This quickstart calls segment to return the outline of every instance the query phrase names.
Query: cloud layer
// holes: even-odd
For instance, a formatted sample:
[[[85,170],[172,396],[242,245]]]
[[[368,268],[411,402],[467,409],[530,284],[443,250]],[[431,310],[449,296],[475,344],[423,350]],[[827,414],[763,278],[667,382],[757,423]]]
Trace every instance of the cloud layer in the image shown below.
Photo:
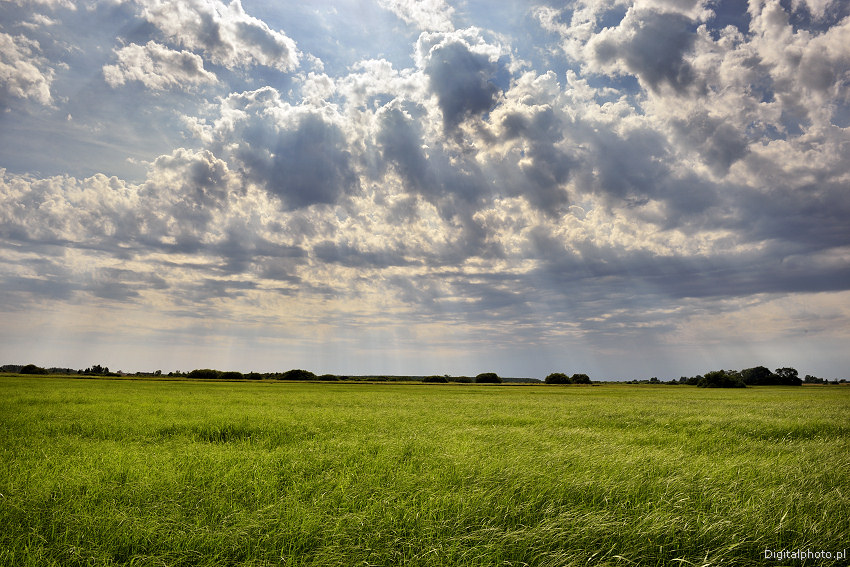
[[[472,26],[479,14],[441,3],[380,2],[416,39],[385,57],[368,55],[342,72],[325,73],[325,62],[303,50],[315,37],[308,28],[265,20],[234,1],[140,2],[122,4],[120,30],[112,44],[71,56],[61,50],[67,40],[50,25],[0,28],[0,103],[36,120],[53,121],[62,133],[98,140],[98,112],[86,108],[88,122],[70,131],[73,77],[85,64],[106,109],[120,104],[118,97],[141,84],[136,100],[160,129],[150,136],[151,148],[137,180],[112,174],[44,175],[6,163],[0,183],[0,309],[23,322],[24,312],[117,313],[134,323],[126,342],[158,343],[179,330],[181,344],[239,344],[270,365],[275,362],[275,340],[287,343],[286,360],[327,371],[421,373],[409,365],[432,364],[420,372],[471,372],[491,360],[505,374],[542,374],[572,363],[605,375],[693,374],[712,354],[720,366],[795,363],[783,358],[798,343],[797,356],[809,361],[813,339],[823,372],[838,372],[847,356],[833,345],[847,339],[850,274],[850,135],[850,17],[838,2],[793,3],[754,0],[740,13],[708,2],[616,2],[580,0],[563,9],[539,6],[519,16],[527,32],[542,38],[529,53],[509,31]],[[50,17],[69,9],[61,4],[29,7]],[[207,364],[177,353],[169,359],[185,366]],[[95,336],[101,327],[89,323],[79,332]],[[249,369],[235,353],[231,363]]]

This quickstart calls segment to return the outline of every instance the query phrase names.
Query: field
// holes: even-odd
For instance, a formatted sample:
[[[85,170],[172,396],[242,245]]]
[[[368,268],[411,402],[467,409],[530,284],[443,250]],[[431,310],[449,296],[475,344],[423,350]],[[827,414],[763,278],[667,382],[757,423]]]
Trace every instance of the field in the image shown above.
[[[837,553],[850,546],[850,388],[840,386],[712,390],[681,386],[518,386],[100,380],[4,376],[0,378],[0,557],[1,565],[690,565],[842,565]],[[764,559],[766,551],[831,551],[834,559]]]

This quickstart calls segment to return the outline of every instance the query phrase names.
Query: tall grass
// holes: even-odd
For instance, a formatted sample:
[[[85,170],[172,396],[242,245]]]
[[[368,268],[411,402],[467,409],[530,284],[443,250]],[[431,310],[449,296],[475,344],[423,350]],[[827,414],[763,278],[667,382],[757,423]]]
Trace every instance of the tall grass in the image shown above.
[[[148,382],[1,377],[0,394],[0,565],[761,565],[765,550],[841,550],[850,546],[850,389],[837,387],[778,388],[714,391],[687,387],[611,386],[589,387]],[[792,564],[843,564],[820,560]]]

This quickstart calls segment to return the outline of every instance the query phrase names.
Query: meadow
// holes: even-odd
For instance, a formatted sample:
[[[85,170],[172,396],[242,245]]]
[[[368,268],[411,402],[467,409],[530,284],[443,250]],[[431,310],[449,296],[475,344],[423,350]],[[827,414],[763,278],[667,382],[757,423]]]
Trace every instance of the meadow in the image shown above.
[[[0,565],[132,565],[169,566],[224,565],[470,565],[845,565],[838,555],[850,542],[850,387],[763,387],[729,390],[675,386],[522,386],[117,380],[0,376]],[[833,559],[765,559],[765,551],[830,551]]]

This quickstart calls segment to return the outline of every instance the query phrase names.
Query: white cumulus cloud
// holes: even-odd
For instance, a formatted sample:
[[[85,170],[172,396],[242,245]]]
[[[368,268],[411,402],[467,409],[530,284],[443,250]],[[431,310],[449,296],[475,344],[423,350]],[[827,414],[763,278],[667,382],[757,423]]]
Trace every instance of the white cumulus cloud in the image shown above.
[[[117,64],[103,66],[104,78],[110,86],[116,87],[131,81],[139,81],[151,90],[186,89],[199,85],[215,83],[217,80],[214,74],[204,69],[202,57],[187,51],[176,51],[150,40],[146,45],[131,44],[116,51]]]
[[[451,6],[448,6],[444,0],[381,0],[381,5],[394,13],[405,22],[413,24],[423,31],[451,31],[453,27],[451,20],[454,10]]]
[[[9,98],[29,99],[45,105],[50,105],[52,100],[50,89],[54,76],[54,72],[39,54],[40,48],[38,43],[21,35],[15,36],[0,32],[0,106],[7,106]]]
[[[295,42],[282,32],[273,30],[263,21],[247,14],[238,0],[232,0],[228,6],[217,0],[190,0],[182,2],[166,2],[162,0],[144,0],[144,17],[160,29],[167,38],[193,51],[202,51],[211,62],[233,69],[261,65],[289,72],[298,66],[298,54]]]

